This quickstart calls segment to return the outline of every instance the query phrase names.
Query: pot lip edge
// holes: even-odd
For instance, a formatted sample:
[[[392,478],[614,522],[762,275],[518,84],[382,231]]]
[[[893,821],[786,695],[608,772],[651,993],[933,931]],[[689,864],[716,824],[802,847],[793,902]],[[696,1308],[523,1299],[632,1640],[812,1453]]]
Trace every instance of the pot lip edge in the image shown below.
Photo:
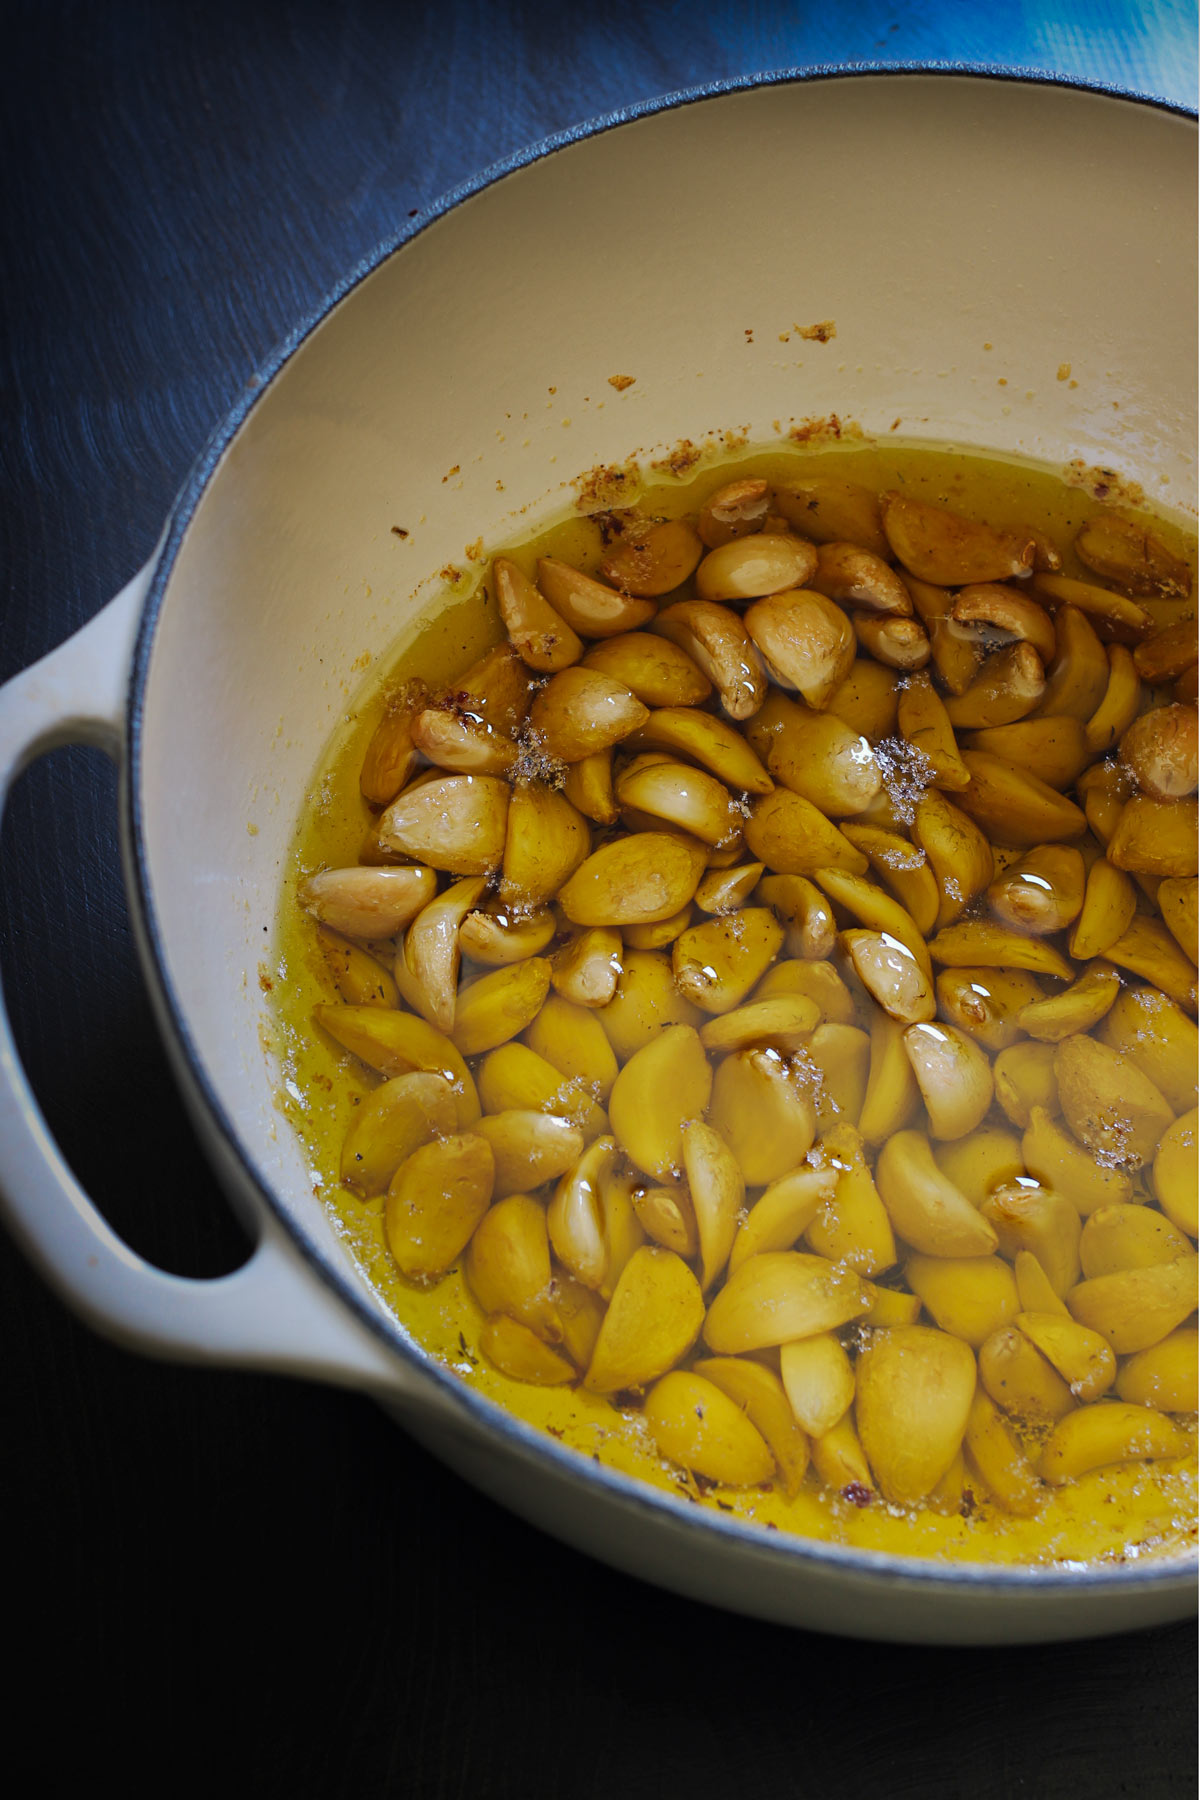
[[[593,116],[519,148],[458,183],[373,247],[268,353],[202,446],[171,507],[138,623],[130,671],[121,806],[133,905],[139,916],[143,970],[159,1001],[160,1029],[169,1023],[193,1094],[261,1205],[277,1220],[323,1285],[423,1382],[431,1382],[464,1423],[534,1466],[549,1460],[563,1478],[587,1494],[598,1488],[626,1513],[649,1515],[658,1523],[776,1566],[782,1556],[789,1565],[927,1595],[950,1591],[982,1596],[1139,1594],[1196,1584],[1195,1553],[1071,1569],[940,1561],[857,1548],[781,1532],[695,1508],[562,1445],[456,1380],[410,1338],[402,1325],[372,1309],[348,1270],[335,1267],[308,1231],[286,1210],[247,1154],[211,1083],[170,978],[154,905],[141,818],[142,745],[145,693],[159,613],[180,547],[212,476],[246,420],[287,362],[342,301],[394,254],[466,200],[555,152],[639,120],[711,99],[765,88],[871,77],[969,78],[993,83],[1064,88],[1149,108],[1195,123],[1198,111],[1159,95],[1035,68],[942,61],[869,61],[772,70],[690,86]]]

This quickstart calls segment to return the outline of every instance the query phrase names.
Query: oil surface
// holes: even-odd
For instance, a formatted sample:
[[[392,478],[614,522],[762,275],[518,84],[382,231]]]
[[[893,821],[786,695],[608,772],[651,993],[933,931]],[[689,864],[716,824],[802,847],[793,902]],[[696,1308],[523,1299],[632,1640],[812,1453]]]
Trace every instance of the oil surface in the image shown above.
[[[662,1461],[636,1408],[622,1409],[577,1387],[540,1388],[508,1379],[477,1348],[483,1316],[457,1267],[432,1288],[420,1288],[401,1278],[383,1240],[382,1199],[364,1202],[339,1185],[337,1157],[354,1110],[377,1079],[312,1025],[312,1007],[334,994],[310,919],[294,901],[298,882],[317,869],[355,863],[374,816],[358,792],[358,769],[391,682],[420,675],[435,689],[458,676],[504,635],[481,568],[473,588],[447,590],[444,605],[419,635],[400,639],[379,661],[328,747],[304,799],[277,922],[271,990],[283,1076],[279,1103],[308,1149],[315,1183],[350,1257],[418,1344],[464,1383],[570,1447],[686,1501],[773,1528],[853,1547],[962,1562],[1054,1566],[1127,1561],[1184,1550],[1196,1542],[1196,1460],[1114,1466],[1049,1493],[1038,1516],[1019,1519],[983,1501],[951,1515],[889,1506],[877,1497],[862,1508],[807,1481],[795,1500],[771,1491],[700,1487],[685,1472]],[[1127,512],[1141,495],[1116,490],[1105,471],[1061,473],[1033,464],[896,441],[883,444],[748,451],[706,462],[683,477],[648,480],[636,500],[637,511],[657,518],[695,512],[706,495],[736,473],[781,481],[814,472],[833,473],[879,490],[895,488],[1004,528],[1032,527],[1049,535],[1063,553],[1064,574],[1094,580],[1069,549],[1080,526],[1112,498]],[[539,556],[552,555],[594,573],[604,550],[597,521],[574,513],[536,535],[490,546],[532,575]],[[1195,568],[1195,543],[1177,521],[1154,516],[1154,530]],[[1142,601],[1160,626],[1192,614],[1192,601]]]

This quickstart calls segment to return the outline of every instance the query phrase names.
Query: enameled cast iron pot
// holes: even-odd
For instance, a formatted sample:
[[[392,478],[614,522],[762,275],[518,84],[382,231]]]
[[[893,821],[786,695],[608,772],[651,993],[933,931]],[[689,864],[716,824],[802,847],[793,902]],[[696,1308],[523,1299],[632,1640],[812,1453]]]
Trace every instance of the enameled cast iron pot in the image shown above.
[[[376,1299],[340,1248],[272,1098],[278,1076],[260,1046],[259,965],[300,800],[364,652],[382,653],[470,540],[496,541],[565,507],[576,473],[731,429],[756,442],[831,413],[875,433],[915,438],[1117,469],[1162,506],[1189,511],[1193,476],[1195,120],[1164,107],[1040,80],[948,72],[881,71],[775,80],[677,99],[553,142],[456,193],[350,278],[317,319],[299,330],[209,446],[183,492],[153,561],[86,628],[0,695],[0,768],[8,782],[31,757],[63,741],[100,742],[122,763],[124,852],[135,925],[169,1054],[222,1184],[257,1245],[243,1269],[217,1282],[189,1281],[153,1270],[113,1236],[50,1143],[5,1029],[0,1047],[0,1180],[12,1229],[61,1295],[101,1331],[154,1355],[289,1371],[372,1391],[419,1440],[490,1494],[568,1541],[662,1585],[761,1617],[850,1634],[917,1641],[998,1642],[1087,1635],[1175,1619],[1195,1604],[1194,1568],[1176,1563],[1066,1572],[950,1568],[783,1539],[684,1506],[584,1460],[477,1397],[427,1359]],[[828,343],[797,340],[794,328],[832,319]]]

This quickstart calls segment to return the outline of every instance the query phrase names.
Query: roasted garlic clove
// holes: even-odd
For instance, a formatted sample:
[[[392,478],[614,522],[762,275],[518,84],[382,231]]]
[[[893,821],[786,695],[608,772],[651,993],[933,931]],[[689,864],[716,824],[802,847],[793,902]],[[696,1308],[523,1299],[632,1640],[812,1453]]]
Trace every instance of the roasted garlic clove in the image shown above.
[[[630,522],[607,547],[599,569],[606,580],[625,593],[644,598],[657,598],[679,587],[697,568],[704,553],[704,546],[694,527],[684,519],[670,519],[656,523]]]
[[[431,868],[419,865],[406,867],[370,867],[357,865],[345,868],[321,870],[302,881],[298,895],[301,903],[319,922],[347,936],[369,940],[390,938],[404,928],[436,893],[436,875]]]
[[[937,976],[936,989],[939,1015],[975,1039],[989,1051],[997,1053],[1017,1042],[1025,1029],[1019,1022],[1023,1009],[1041,1000],[1043,992],[1036,978],[1026,971],[989,967],[944,967]]]
[[[753,535],[740,537],[708,552],[696,570],[696,591],[701,599],[718,602],[743,602],[805,586],[817,567],[818,554],[813,545],[801,537],[763,531]]]
[[[459,933],[464,920],[477,904],[487,886],[486,876],[473,876],[453,884],[421,910],[411,924],[397,956],[398,980],[404,985],[406,997],[435,1027],[448,1034],[452,1032],[455,1021],[460,953]]]
[[[1066,1038],[1054,1048],[1054,1070],[1063,1114],[1075,1137],[1109,1164],[1124,1164],[1135,1168],[1153,1159],[1160,1137],[1176,1116],[1164,1096],[1146,1075],[1108,1046],[1082,1034]]]
[[[776,1051],[768,1048],[739,1051],[726,1055],[713,1076],[709,1121],[723,1136],[733,1152],[748,1186],[765,1186],[797,1167],[813,1144],[816,1133],[816,1116],[811,1092]]]
[[[780,788],[752,802],[745,825],[745,842],[752,855],[775,873],[783,875],[812,875],[822,868],[841,868],[860,875],[867,871],[867,859],[816,806],[788,788]]]
[[[678,751],[714,774],[731,790],[759,795],[770,794],[774,784],[755,752],[740,733],[725,721],[713,715],[682,706],[669,706],[653,712],[642,728],[627,741],[627,749]]]
[[[378,840],[383,850],[392,850],[458,875],[488,874],[499,867],[503,858],[510,790],[506,781],[492,775],[443,774],[403,792],[386,810],[379,823]]]
[[[1068,1385],[1027,1335],[1016,1326],[1009,1324],[998,1330],[979,1347],[978,1362],[980,1384],[995,1404],[1006,1412],[1033,1425],[1052,1424],[1074,1409],[1077,1403]]]
[[[1197,790],[1198,711],[1194,705],[1174,704],[1155,708],[1134,721],[1120,739],[1120,758],[1134,776],[1142,793],[1158,801],[1171,801],[1189,796]]]
[[[1113,943],[1120,939],[1132,921],[1136,908],[1136,890],[1129,876],[1102,856],[1094,862],[1088,873],[1082,907],[1075,921],[1069,941],[1069,950],[1072,957],[1082,961],[1105,955]]]
[[[342,1146],[339,1171],[343,1185],[369,1199],[384,1192],[399,1166],[420,1146],[434,1138],[452,1136],[459,1127],[453,1088],[443,1076],[419,1070],[390,1078],[362,1099]]]
[[[583,653],[583,643],[575,631],[544,597],[519,567],[508,559],[498,556],[492,563],[492,584],[498,608],[511,644],[526,665],[542,673],[553,673],[578,661]]]
[[[481,1112],[474,1081],[460,1052],[446,1036],[413,1013],[376,1007],[321,1003],[314,1008],[313,1019],[344,1048],[386,1077],[420,1071],[441,1075],[454,1091],[460,1129],[468,1129]]]
[[[1028,718],[1005,725],[970,731],[963,738],[963,749],[986,752],[1038,778],[1047,785],[1060,791],[1070,788],[1089,763],[1092,753],[1084,725],[1072,716]]]
[[[1074,1284],[1079,1274],[1080,1215],[1069,1200],[1022,1177],[1015,1182],[995,1189],[981,1204],[980,1211],[997,1232],[1001,1254],[1013,1260],[1022,1249],[1033,1254],[1043,1270],[1054,1293],[1061,1298]]]
[[[631,1161],[640,1169],[661,1179],[669,1178],[681,1167],[683,1130],[686,1123],[704,1114],[713,1084],[713,1074],[696,1031],[688,1025],[672,1025],[631,1056],[620,1071],[609,1097],[609,1115],[614,1133]]]
[[[1034,1104],[1030,1108],[1022,1142],[1024,1165],[1029,1174],[1044,1185],[1064,1195],[1082,1216],[1086,1217],[1099,1206],[1127,1200],[1132,1192],[1131,1178],[1124,1169],[1102,1165],[1044,1106]]]
[[[969,785],[957,795],[957,804],[983,829],[994,844],[1022,848],[1080,837],[1087,826],[1087,820],[1080,808],[1033,775],[980,751],[965,751],[963,756],[972,777]]]
[[[610,637],[638,629],[654,615],[654,602],[621,592],[583,573],[557,558],[542,557],[537,564],[537,584],[543,595],[574,631],[584,638]]]
[[[1092,755],[1103,755],[1114,747],[1136,718],[1142,697],[1141,681],[1130,650],[1119,644],[1109,644],[1107,652],[1109,663],[1109,677],[1104,693],[1095,711],[1087,721],[1085,731],[1087,748]]]
[[[619,931],[609,927],[594,927],[580,932],[555,953],[551,965],[551,984],[561,997],[582,1007],[597,1008],[606,1006],[614,997],[622,971],[622,940]]]
[[[904,1034],[905,1048],[926,1108],[931,1134],[939,1140],[957,1140],[975,1129],[989,1109],[993,1094],[993,1076],[986,1054],[971,1037],[952,1026],[926,1022],[911,1024]]]
[[[1121,1271],[1081,1282],[1065,1296],[1073,1318],[1105,1339],[1117,1355],[1128,1355],[1149,1348],[1183,1323],[1197,1307],[1197,1260],[1194,1254],[1165,1263]]]
[[[702,542],[711,550],[742,537],[762,530],[770,507],[770,497],[766,480],[759,477],[744,477],[721,486],[703,503],[698,518],[697,529]]]
[[[590,855],[563,886],[558,899],[568,919],[576,925],[618,927],[625,924],[648,923],[671,917],[691,900],[705,868],[705,849],[699,841],[647,830],[611,840]]]
[[[847,1413],[855,1398],[855,1371],[849,1357],[834,1333],[822,1332],[781,1345],[779,1374],[796,1423],[808,1434],[822,1436],[833,1428]]]
[[[569,1120],[531,1109],[511,1109],[482,1117],[475,1126],[476,1133],[490,1143],[495,1163],[494,1195],[498,1198],[519,1193],[525,1194],[561,1177],[579,1161],[584,1149],[583,1129]],[[484,1310],[513,1310],[498,1304]]]
[[[767,1443],[739,1405],[714,1384],[691,1372],[675,1371],[662,1377],[648,1395],[642,1413],[660,1455],[718,1484],[738,1487],[759,1485],[770,1481],[776,1467]]]
[[[720,846],[736,840],[744,820],[727,788],[709,772],[656,754],[635,759],[615,780],[615,794],[620,805],[679,828],[711,846]]]
[[[1037,709],[1040,716],[1073,716],[1086,723],[1092,718],[1106,694],[1109,677],[1109,662],[1105,649],[1085,614],[1077,606],[1062,604],[1055,613],[1057,652],[1046,672],[1045,688]]]
[[[912,598],[903,581],[882,557],[853,543],[830,542],[822,545],[817,553],[815,570],[805,580],[812,589],[849,608],[860,608],[868,612],[909,617],[913,610]]]
[[[905,1130],[894,1133],[881,1147],[875,1173],[879,1193],[897,1236],[917,1250],[932,1256],[962,1256],[989,1255],[997,1249],[997,1233],[968,1200],[941,1172],[934,1160],[929,1141],[921,1131]]]
[[[646,631],[640,631],[607,638],[593,645],[583,659],[584,665],[627,687],[649,708],[688,708],[702,705],[712,691],[712,683],[687,653],[671,640]]]
[[[1033,567],[1035,548],[1034,540],[1012,533],[1000,532],[982,523],[893,491],[880,496],[883,528],[893,555],[919,580],[942,586],[957,586],[1027,575]]]
[[[1043,607],[1027,595],[1010,586],[996,583],[974,583],[960,589],[951,608],[951,617],[958,624],[967,628],[982,627],[985,643],[988,631],[1001,632],[1008,638],[1026,642],[1032,646],[1043,664],[1051,662],[1056,650],[1056,636],[1053,621]]]
[[[704,1321],[704,1301],[698,1282],[683,1259],[657,1246],[644,1246],[635,1251],[622,1271],[603,1321],[583,1384],[589,1391],[603,1393],[648,1386],[666,1372],[691,1348]]]
[[[805,706],[786,701],[780,696],[785,709],[771,740],[766,759],[770,773],[792,791],[801,795],[832,819],[860,814],[879,793],[883,779],[869,742],[835,715],[814,711]]]
[[[893,1504],[912,1505],[926,1498],[949,1469],[962,1444],[976,1384],[975,1359],[969,1347],[959,1339],[928,1327],[914,1326],[879,1331],[858,1357],[856,1417],[863,1447],[881,1493]]]
[[[1175,1457],[1184,1454],[1187,1440],[1177,1424],[1149,1406],[1132,1405],[1119,1401],[1108,1401],[1101,1405],[1077,1409],[1059,1421],[1043,1450],[1038,1468],[1043,1479],[1054,1486],[1061,1486],[1099,1468],[1125,1461]]]
[[[809,475],[778,484],[773,491],[774,506],[800,533],[818,543],[843,542],[859,546],[882,559],[890,555],[888,541],[883,532],[878,498],[874,492],[861,484],[831,476]]]
[[[526,1193],[510,1191],[490,1207],[474,1230],[463,1266],[467,1284],[485,1314],[504,1314],[526,1326],[540,1337],[554,1341],[559,1335],[551,1287],[552,1274],[545,1208]]]
[[[549,945],[557,930],[553,913],[545,906],[526,911],[507,907],[497,899],[484,907],[467,913],[459,930],[459,946],[462,953],[476,962],[489,966],[508,964],[539,953]]]
[[[779,1377],[763,1365],[743,1358],[701,1358],[694,1364],[693,1373],[718,1388],[738,1407],[767,1443],[781,1476],[785,1495],[791,1498],[798,1492],[809,1461],[808,1439],[798,1425]]]
[[[482,1137],[468,1133],[437,1140],[419,1147],[400,1165],[389,1186],[384,1212],[384,1232],[387,1246],[403,1275],[427,1283],[447,1272],[465,1248],[491,1201],[495,1165],[490,1147]]]
[[[968,687],[959,695],[951,695],[946,704],[947,717],[956,729],[977,730],[1001,727],[1021,720],[1030,715],[1043,699],[1046,684],[1042,661],[1033,645],[1019,642],[997,651],[984,662]]]
[[[712,1299],[704,1325],[704,1340],[717,1354],[738,1354],[837,1329],[868,1310],[873,1292],[868,1282],[822,1257],[794,1251],[760,1253],[742,1262]]]
[[[797,590],[756,601],[745,614],[745,627],[780,684],[798,689],[806,703],[820,711],[848,675],[855,659],[855,633],[844,611],[832,601],[812,590]]]
[[[739,1166],[722,1137],[699,1118],[686,1121],[682,1135],[683,1164],[697,1228],[701,1266],[700,1275],[702,1289],[707,1291],[724,1269],[729,1258],[745,1196],[745,1185]]]
[[[618,1064],[607,1036],[594,1009],[571,1003],[556,993],[548,996],[525,1032],[525,1043],[570,1080],[576,1082],[602,1102],[606,1100],[617,1074]]]
[[[743,621],[728,607],[703,599],[677,602],[658,613],[652,629],[681,647],[711,681],[728,717],[739,720],[751,717],[761,705],[767,689],[759,655]]]
[[[994,860],[990,844],[974,820],[934,788],[922,794],[915,811],[912,830],[915,841],[926,857],[937,884],[940,900],[935,923],[940,930],[951,925],[993,878]]]
[[[1191,576],[1187,564],[1173,554],[1158,536],[1140,524],[1107,512],[1089,519],[1077,534],[1074,547],[1077,555],[1087,566],[1128,593],[1147,596],[1186,597],[1191,593]]]
[[[350,1003],[394,1008],[399,1002],[399,995],[395,981],[384,965],[362,947],[343,935],[324,926],[319,926],[316,933],[317,943],[335,986],[342,999]]]
[[[1190,1254],[1193,1248],[1186,1235],[1153,1207],[1126,1203],[1106,1205],[1095,1210],[1084,1224],[1079,1243],[1079,1264],[1086,1279],[1177,1260]]]
[[[834,1197],[839,1178],[837,1170],[801,1166],[768,1185],[737,1228],[729,1260],[731,1274],[750,1258],[767,1252],[791,1249],[816,1218],[823,1205]]]
[[[1096,962],[1070,987],[1052,996],[1036,1000],[1021,1010],[1020,1017],[1021,1029],[1041,1041],[1055,1043],[1074,1033],[1087,1032],[1102,1019],[1114,1003],[1120,988],[1120,977],[1112,965]]]
[[[1083,908],[1086,877],[1083,859],[1079,850],[1060,844],[1041,844],[1029,850],[990,882],[987,892],[989,905],[994,915],[1012,929],[1036,935],[1052,934],[1070,927]]]
[[[938,1328],[978,1349],[1022,1310],[1016,1280],[1008,1263],[998,1256],[944,1257],[917,1254],[908,1257],[903,1268],[906,1282],[934,1320]]]

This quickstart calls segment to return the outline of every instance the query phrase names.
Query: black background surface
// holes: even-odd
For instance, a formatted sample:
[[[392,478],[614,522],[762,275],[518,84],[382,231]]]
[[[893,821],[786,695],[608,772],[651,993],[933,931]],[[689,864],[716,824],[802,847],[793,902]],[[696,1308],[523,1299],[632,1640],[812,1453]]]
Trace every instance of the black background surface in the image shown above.
[[[502,1797],[884,1796],[884,1800],[1195,1793],[1195,1629],[1189,1624],[1090,1645],[968,1652],[851,1644],[731,1618],[638,1585],[536,1535],[434,1464],[363,1399],[281,1379],[158,1366],[111,1347],[74,1322],[0,1236],[5,1558],[4,1760],[21,1797],[109,1779],[125,1794]],[[4,6],[3,201],[0,679],[9,676],[90,618],[147,557],[190,462],[271,348],[359,257],[450,186],[526,143],[631,100],[754,69],[869,57],[1048,60],[1029,27],[965,3],[949,39],[946,7],[835,9],[612,4],[584,14],[538,5],[73,5]],[[168,1269],[199,1276],[235,1267],[245,1253],[167,1075],[134,958],[117,867],[114,774],[99,754],[71,749],[48,756],[18,781],[0,839],[0,969],[19,1042],[46,1116],[72,1164],[130,1244]],[[1060,66],[1079,69],[1091,14],[1113,79],[1152,86],[1145,13],[1121,67],[1123,7],[1061,8]]]

